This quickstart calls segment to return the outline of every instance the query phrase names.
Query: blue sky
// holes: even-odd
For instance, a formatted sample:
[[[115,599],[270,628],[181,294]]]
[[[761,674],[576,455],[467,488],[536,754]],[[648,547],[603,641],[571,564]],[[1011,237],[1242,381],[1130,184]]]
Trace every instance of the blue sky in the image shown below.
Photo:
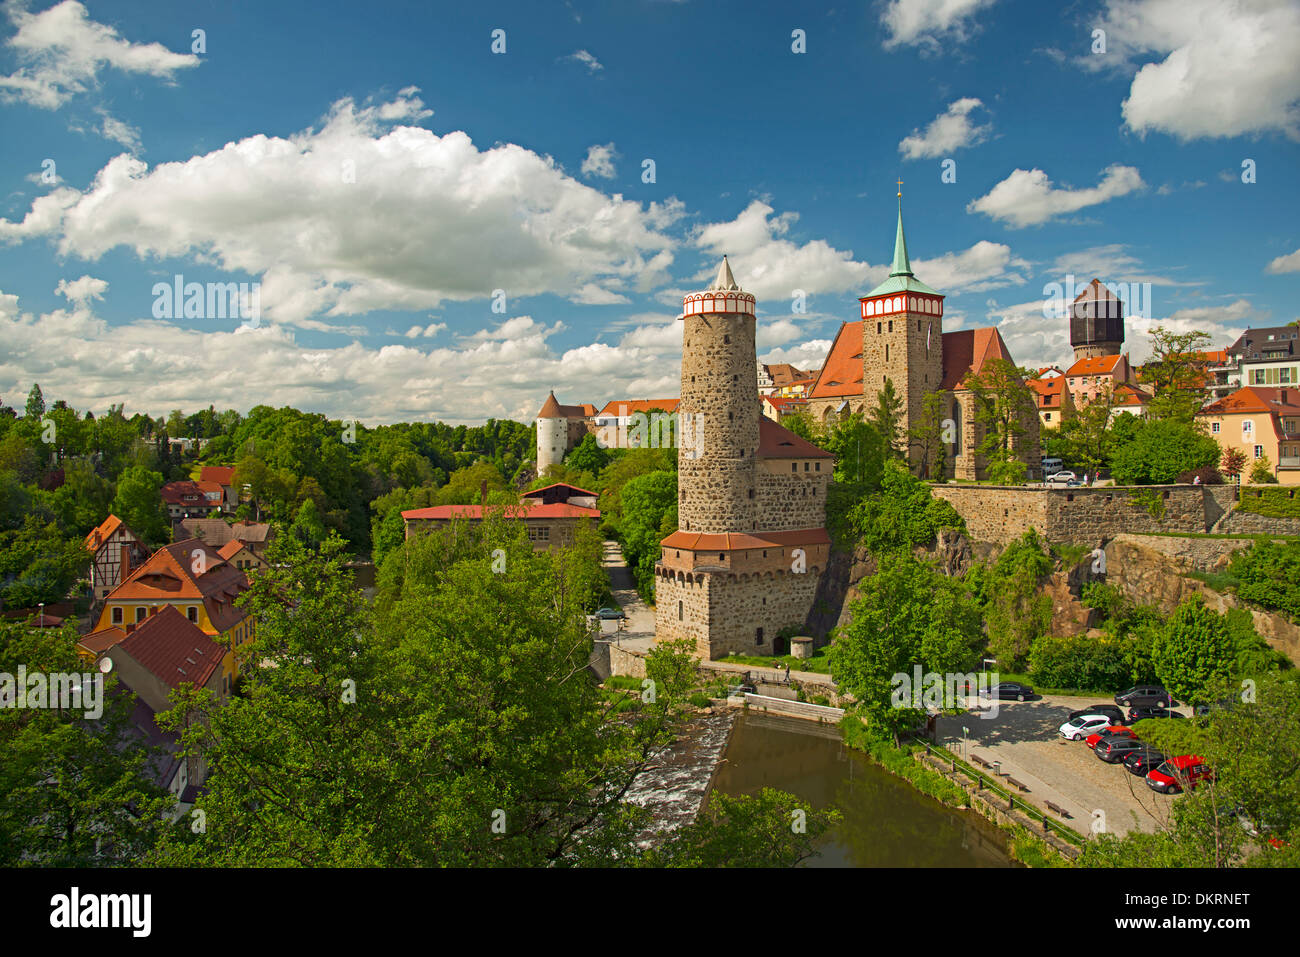
[[[676,395],[681,333],[673,321],[683,292],[702,286],[726,251],[741,285],[759,296],[759,356],[813,368],[892,258],[898,178],[916,275],[948,297],[945,330],[996,324],[1022,365],[1064,362],[1070,354],[1063,320],[1043,317],[1044,286],[1067,279],[1151,284],[1150,316],[1130,320],[1127,343],[1135,361],[1145,356],[1149,325],[1208,331],[1223,346],[1248,326],[1283,324],[1300,316],[1300,4],[1270,0],[1094,0],[1056,5],[1028,0],[894,0],[826,6],[754,2],[498,3],[46,3],[0,4],[0,398],[14,406],[38,380],[46,394],[98,411],[124,401],[129,412],[284,404],[364,421],[530,419],[551,387],[563,403]],[[256,329],[224,317],[156,318],[154,284],[257,281],[262,311]],[[806,293],[806,312],[791,310],[796,289]]]

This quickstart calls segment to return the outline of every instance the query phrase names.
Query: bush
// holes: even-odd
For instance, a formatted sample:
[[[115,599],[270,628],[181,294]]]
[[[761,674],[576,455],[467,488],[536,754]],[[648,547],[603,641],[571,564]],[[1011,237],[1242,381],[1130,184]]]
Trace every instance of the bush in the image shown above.
[[[1300,621],[1300,591],[1296,588],[1300,580],[1300,542],[1278,542],[1258,540],[1248,549],[1237,552],[1233,557],[1229,566],[1229,574],[1238,580],[1237,591],[1242,598],[1257,602],[1267,608],[1279,610]]]
[[[1300,518],[1300,499],[1295,498],[1295,488],[1272,488],[1260,489],[1243,487],[1239,494],[1238,510],[1277,518]]]
[[[1201,432],[1190,424],[1176,420],[1160,420],[1143,423],[1138,429],[1131,442],[1117,449],[1113,457],[1112,473],[1117,484],[1132,485],[1169,484],[1181,474],[1217,464],[1221,457],[1221,448],[1212,437]]]
[[[1131,668],[1123,641],[1111,637],[1097,638],[1078,636],[1065,638],[1045,636],[1035,641],[1029,656],[1029,674],[1035,683],[1046,687],[1063,688],[1102,692],[1126,686],[1130,680]]]
[[[892,460],[885,466],[880,491],[866,497],[849,511],[848,521],[859,542],[876,555],[895,549],[928,545],[934,541],[940,528],[965,529],[965,523],[949,502],[932,496],[927,484],[911,475],[903,464]]]
[[[1235,666],[1236,648],[1223,617],[1205,605],[1199,594],[1186,601],[1178,607],[1152,643],[1151,655],[1157,677],[1162,685],[1175,697],[1185,700],[1192,698],[1212,683],[1230,676]]]

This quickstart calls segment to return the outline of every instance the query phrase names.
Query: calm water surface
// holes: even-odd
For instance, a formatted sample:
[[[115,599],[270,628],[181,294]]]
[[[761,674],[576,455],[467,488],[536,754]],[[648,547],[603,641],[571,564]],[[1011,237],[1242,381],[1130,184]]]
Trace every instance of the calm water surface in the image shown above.
[[[836,807],[842,814],[841,823],[818,844],[820,855],[804,863],[813,867],[1018,867],[1008,854],[1003,833],[975,812],[950,809],[873,764],[865,756],[844,746],[838,730],[804,721],[754,713],[739,716],[713,786],[726,794],[755,794],[764,786],[791,792],[818,808]]]

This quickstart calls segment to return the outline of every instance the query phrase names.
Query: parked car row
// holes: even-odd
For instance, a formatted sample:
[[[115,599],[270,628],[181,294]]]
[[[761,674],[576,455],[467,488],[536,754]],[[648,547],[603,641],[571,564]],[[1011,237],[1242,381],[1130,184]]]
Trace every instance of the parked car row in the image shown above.
[[[1213,779],[1213,772],[1199,755],[1168,756],[1149,744],[1140,740],[1130,726],[1137,721],[1156,718],[1184,718],[1182,714],[1171,709],[1177,703],[1163,687],[1145,684],[1114,695],[1115,705],[1100,704],[1073,711],[1059,729],[1059,734],[1067,740],[1084,740],[1099,760],[1112,764],[1123,763],[1128,772],[1143,777],[1150,789],[1171,795],[1195,787],[1203,781]]]

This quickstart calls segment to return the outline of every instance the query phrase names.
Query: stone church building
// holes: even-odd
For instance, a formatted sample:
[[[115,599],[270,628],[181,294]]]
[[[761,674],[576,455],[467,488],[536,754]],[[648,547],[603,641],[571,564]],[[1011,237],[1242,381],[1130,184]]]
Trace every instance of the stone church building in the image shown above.
[[[834,464],[832,456],[763,415],[755,379],[756,299],[738,287],[725,256],[712,288],[683,298],[683,351],[679,413],[695,415],[701,434],[692,446],[679,448],[679,529],[663,540],[661,558],[656,565],[656,641],[690,638],[701,658],[716,659],[730,653],[783,654],[790,650],[777,632],[791,625],[802,627],[812,606],[817,583],[829,560],[830,538],[825,526],[825,502]]]
[[[968,374],[978,374],[990,359],[1014,360],[995,326],[943,332],[944,296],[918,279],[912,271],[903,228],[900,196],[894,256],[890,276],[860,300],[860,319],[843,323],[809,396],[806,410],[817,421],[824,424],[844,415],[869,412],[875,405],[877,396],[888,378],[902,403],[900,420],[904,437],[920,422],[926,394],[942,392],[943,419],[951,420],[949,431],[955,440],[946,449],[945,478],[984,479],[986,462],[976,451],[985,434],[976,416],[975,395],[964,383]],[[1040,467],[1039,422],[1036,410],[1022,419],[1023,432],[1013,443],[1016,453],[1035,476]],[[909,439],[909,462],[917,468],[922,452],[917,442]]]

